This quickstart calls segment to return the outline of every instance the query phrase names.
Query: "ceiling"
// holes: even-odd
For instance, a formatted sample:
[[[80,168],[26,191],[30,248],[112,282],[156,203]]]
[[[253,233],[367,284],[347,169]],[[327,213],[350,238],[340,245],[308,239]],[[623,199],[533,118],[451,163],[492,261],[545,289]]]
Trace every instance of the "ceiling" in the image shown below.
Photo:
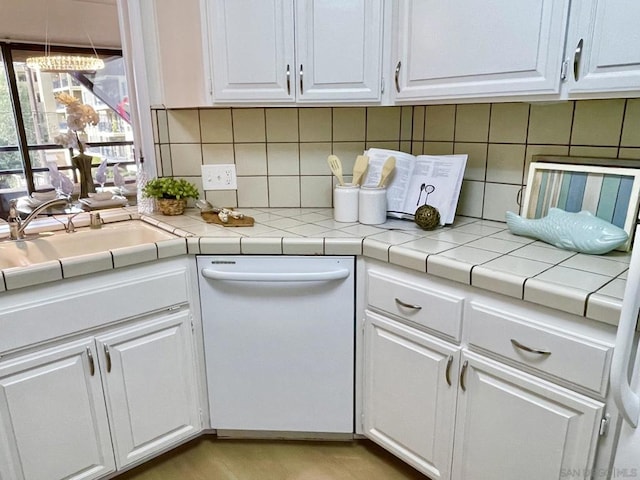
[[[25,42],[44,43],[83,46],[90,46],[110,48],[121,48],[116,0],[0,0],[0,39]]]

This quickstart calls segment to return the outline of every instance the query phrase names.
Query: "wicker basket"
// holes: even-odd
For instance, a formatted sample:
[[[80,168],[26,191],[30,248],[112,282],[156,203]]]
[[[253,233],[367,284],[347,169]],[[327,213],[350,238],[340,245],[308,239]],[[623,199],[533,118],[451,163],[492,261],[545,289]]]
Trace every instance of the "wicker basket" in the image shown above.
[[[186,207],[187,201],[186,199],[171,199],[161,198],[157,200],[157,204],[160,211],[163,215],[179,215],[183,214]]]

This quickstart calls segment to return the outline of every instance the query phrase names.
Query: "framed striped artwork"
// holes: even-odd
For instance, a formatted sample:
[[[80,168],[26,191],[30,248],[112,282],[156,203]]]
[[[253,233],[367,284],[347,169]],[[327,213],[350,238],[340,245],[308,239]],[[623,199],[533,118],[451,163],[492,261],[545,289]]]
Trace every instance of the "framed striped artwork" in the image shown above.
[[[549,208],[556,207],[569,212],[589,211],[596,216],[625,230],[629,236],[628,242],[618,249],[626,251],[630,248],[633,234],[638,215],[638,209],[640,201],[640,169],[555,163],[531,162],[523,206],[523,217],[528,218],[540,218],[547,215]]]

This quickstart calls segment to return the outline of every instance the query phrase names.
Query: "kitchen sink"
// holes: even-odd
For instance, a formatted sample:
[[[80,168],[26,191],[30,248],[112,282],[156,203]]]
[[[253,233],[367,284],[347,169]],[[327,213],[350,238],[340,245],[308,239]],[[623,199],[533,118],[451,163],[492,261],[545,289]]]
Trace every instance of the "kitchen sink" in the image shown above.
[[[63,230],[58,232],[41,234],[33,238],[13,241],[8,239],[0,240],[0,269],[30,265],[61,258],[96,253],[118,248],[133,246],[177,238],[175,235],[138,220],[104,224],[101,229],[78,228],[72,233],[67,233]]]

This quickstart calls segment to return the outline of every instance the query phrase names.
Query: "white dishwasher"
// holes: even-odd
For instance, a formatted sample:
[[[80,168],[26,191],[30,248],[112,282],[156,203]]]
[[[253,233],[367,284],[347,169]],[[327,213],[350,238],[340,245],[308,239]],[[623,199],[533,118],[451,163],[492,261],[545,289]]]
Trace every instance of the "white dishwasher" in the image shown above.
[[[354,427],[354,380],[355,286],[354,257],[263,256],[197,256],[211,425],[214,429],[232,431],[351,433]]]

